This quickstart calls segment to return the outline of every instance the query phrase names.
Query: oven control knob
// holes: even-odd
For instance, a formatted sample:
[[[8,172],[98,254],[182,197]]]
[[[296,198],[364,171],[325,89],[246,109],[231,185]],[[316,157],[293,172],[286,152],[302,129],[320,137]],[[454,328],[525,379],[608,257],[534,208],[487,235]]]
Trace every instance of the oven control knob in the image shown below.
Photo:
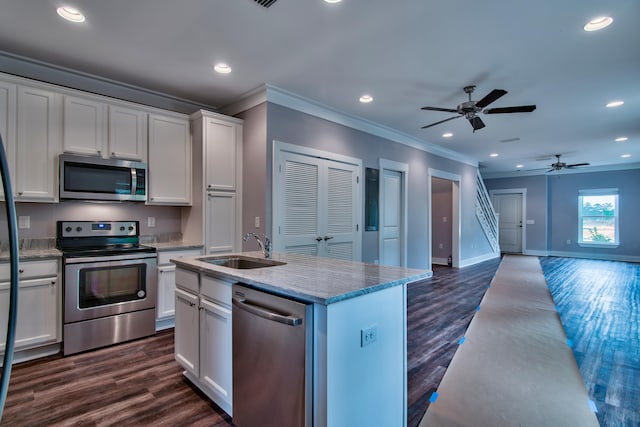
[[[122,225],[120,228],[120,231],[124,231],[125,229],[124,225],[123,227]]]
[[[140,298],[144,298],[146,294],[144,290],[140,290],[137,292],[137,296]]]
[[[81,232],[82,231],[82,227],[78,226],[77,225],[76,230],[77,232]]]
[[[129,231],[133,231],[134,230],[134,226],[132,225],[131,224],[128,228]]]
[[[67,232],[71,232],[72,231],[72,227],[68,226],[65,228],[66,233]]]

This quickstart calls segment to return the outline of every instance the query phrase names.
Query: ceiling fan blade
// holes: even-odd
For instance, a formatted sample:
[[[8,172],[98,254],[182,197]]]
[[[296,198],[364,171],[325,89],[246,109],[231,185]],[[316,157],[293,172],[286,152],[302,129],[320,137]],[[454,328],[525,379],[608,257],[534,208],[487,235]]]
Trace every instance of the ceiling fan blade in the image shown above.
[[[528,105],[524,106],[519,106],[509,107],[495,108],[484,110],[484,114],[491,114],[514,113],[518,113],[531,112],[536,109],[536,105]]]
[[[423,107],[420,109],[424,110],[433,111],[437,111],[448,112],[457,113],[457,111],[456,109],[452,109],[435,107]]]
[[[462,117],[463,116],[454,116],[431,124],[424,126],[420,129],[425,129],[448,121]]]
[[[589,163],[579,163],[577,164],[572,164],[565,166],[568,168],[576,167],[581,166],[586,166],[591,164]]]
[[[506,94],[507,94],[507,91],[500,89],[494,89],[488,94],[474,105],[480,108],[483,108],[495,101]]]
[[[485,125],[482,120],[478,117],[473,117],[468,119],[474,130],[475,131],[481,129],[485,127]]]

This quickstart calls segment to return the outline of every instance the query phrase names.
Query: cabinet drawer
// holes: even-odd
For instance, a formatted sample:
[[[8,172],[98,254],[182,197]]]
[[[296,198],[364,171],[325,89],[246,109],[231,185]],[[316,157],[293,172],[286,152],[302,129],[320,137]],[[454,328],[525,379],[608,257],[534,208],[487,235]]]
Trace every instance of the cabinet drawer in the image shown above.
[[[202,275],[202,283],[200,294],[217,301],[231,307],[232,294],[231,283],[210,276]]]
[[[176,286],[189,290],[192,292],[197,294],[199,291],[199,277],[198,273],[182,269],[176,269],[176,276],[175,278],[176,282]]]
[[[20,280],[39,277],[56,276],[58,273],[58,264],[57,260],[43,260],[41,261],[27,261],[19,263]],[[0,266],[0,281],[10,281],[10,263],[2,263]]]
[[[197,249],[191,249],[187,250],[175,250],[158,252],[158,265],[163,265],[170,264],[170,259],[173,259],[181,257],[190,257],[197,256],[201,255],[201,250]]]

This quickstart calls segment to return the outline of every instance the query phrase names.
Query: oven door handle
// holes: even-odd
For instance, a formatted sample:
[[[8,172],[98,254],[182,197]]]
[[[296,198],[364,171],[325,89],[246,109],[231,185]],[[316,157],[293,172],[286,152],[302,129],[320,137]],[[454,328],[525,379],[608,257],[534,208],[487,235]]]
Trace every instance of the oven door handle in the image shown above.
[[[115,261],[120,261],[135,260],[144,259],[157,258],[157,253],[148,253],[131,254],[113,255],[102,256],[82,257],[78,257],[64,258],[64,264],[95,263],[93,262]]]

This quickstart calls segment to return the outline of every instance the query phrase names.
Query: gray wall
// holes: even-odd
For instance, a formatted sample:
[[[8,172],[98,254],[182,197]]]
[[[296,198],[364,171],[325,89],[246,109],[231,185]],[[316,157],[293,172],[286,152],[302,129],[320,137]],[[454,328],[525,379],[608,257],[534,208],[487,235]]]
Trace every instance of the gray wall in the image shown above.
[[[618,171],[552,174],[526,177],[486,179],[485,184],[488,189],[527,188],[527,219],[536,219],[536,225],[546,222],[546,229],[527,225],[527,250],[542,251],[550,255],[640,261],[640,222],[637,217],[640,210],[640,169]],[[578,232],[578,195],[580,189],[618,188],[619,194],[619,227],[620,245],[616,248],[604,248],[582,247],[577,244]]]
[[[43,239],[56,237],[56,221],[63,220],[90,220],[95,221],[118,220],[140,220],[140,235],[172,234],[181,232],[181,208],[166,206],[147,206],[142,203],[110,203],[74,201],[64,201],[59,203],[16,203],[17,216],[30,216],[30,229],[18,229],[19,239]],[[4,201],[0,205],[0,241],[8,240]],[[156,227],[152,228],[147,227],[147,217],[156,217]]]
[[[462,259],[483,256],[491,251],[475,215],[475,167],[446,159],[360,131],[272,103],[266,103],[266,117],[261,105],[237,116],[245,119],[245,133],[253,135],[250,141],[245,136],[244,185],[244,225],[249,226],[258,212],[266,218],[265,229],[271,230],[271,172],[274,140],[317,149],[362,159],[364,167],[378,168],[380,158],[409,164],[408,187],[408,214],[409,230],[407,263],[410,268],[431,268],[427,265],[428,247],[431,241],[428,235],[427,213],[429,208],[427,201],[427,189],[428,169],[433,168],[462,176],[460,190],[462,197]],[[372,262],[377,259],[377,232],[363,232],[363,261]],[[266,145],[266,150],[260,146],[260,128],[264,128],[266,122],[267,131],[262,143]],[[264,207],[255,201],[264,199]]]

